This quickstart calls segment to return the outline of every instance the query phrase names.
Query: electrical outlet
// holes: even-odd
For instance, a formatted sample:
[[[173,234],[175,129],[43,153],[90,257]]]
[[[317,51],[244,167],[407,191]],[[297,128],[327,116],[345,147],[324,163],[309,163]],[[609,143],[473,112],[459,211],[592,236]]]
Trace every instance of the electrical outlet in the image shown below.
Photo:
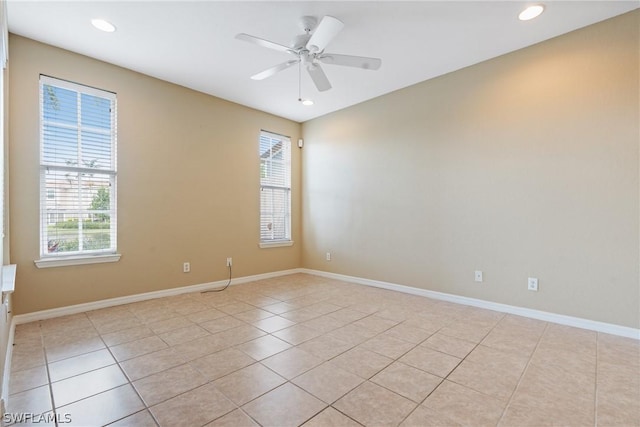
[[[326,261],[331,261],[331,254],[330,252],[326,252]]]
[[[476,270],[475,273],[475,282],[483,282],[483,272],[481,271]]]
[[[529,277],[528,280],[528,290],[533,291],[538,291],[538,279]]]
[[[231,267],[232,265],[232,259],[233,258],[230,257],[226,258],[226,265],[227,267]]]
[[[190,271],[190,263],[188,262],[184,262],[183,265],[183,272],[185,273],[189,273]]]

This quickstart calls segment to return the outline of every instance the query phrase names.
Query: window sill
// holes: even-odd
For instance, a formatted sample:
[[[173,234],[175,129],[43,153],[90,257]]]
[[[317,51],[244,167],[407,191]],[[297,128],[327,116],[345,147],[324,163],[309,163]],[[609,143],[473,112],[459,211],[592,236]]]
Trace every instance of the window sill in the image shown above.
[[[120,254],[109,254],[105,255],[83,256],[46,258],[33,261],[38,268],[47,268],[67,266],[102,263],[117,262],[121,256]]]
[[[286,247],[293,246],[294,242],[290,240],[286,241],[282,241],[264,242],[260,242],[259,245],[260,248],[267,248],[282,247]]]

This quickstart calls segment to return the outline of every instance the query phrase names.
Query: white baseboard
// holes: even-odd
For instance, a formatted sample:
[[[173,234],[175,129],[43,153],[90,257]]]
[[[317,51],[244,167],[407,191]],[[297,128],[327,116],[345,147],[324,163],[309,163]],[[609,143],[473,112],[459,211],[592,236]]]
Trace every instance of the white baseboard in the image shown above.
[[[310,269],[299,268],[255,275],[232,279],[231,285],[235,285],[265,279],[298,273],[304,273],[359,284],[391,290],[419,296],[497,311],[569,326],[601,332],[640,340],[640,329],[532,309],[428,290],[386,282]],[[197,292],[220,287],[226,284],[227,280],[220,281],[144,293],[46,310],[13,316],[11,330],[10,345],[13,341],[13,336],[15,325],[120,305],[135,302],[193,292]]]
[[[13,316],[13,321],[15,325],[41,320],[105,308],[147,300],[193,292],[198,292],[225,286],[229,279],[225,280],[162,290],[120,297],[63,307],[22,314]],[[302,272],[302,269],[291,269],[231,279],[231,285],[235,285]]]
[[[507,313],[564,325],[636,339],[640,341],[640,329],[575,317],[515,306],[445,293],[427,290],[403,285],[322,271],[302,268],[300,272],[329,278],[359,284],[391,290],[425,297]]]

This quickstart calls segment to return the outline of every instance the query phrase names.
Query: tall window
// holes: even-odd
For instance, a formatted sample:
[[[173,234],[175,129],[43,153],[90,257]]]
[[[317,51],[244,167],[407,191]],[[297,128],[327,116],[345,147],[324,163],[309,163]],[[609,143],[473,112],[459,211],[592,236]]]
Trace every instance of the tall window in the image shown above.
[[[40,76],[40,217],[41,229],[40,238],[41,258],[59,258],[67,256],[92,256],[116,253],[116,94],[48,77]]]
[[[291,241],[291,152],[290,141],[288,137],[261,131],[259,143],[260,166],[260,239],[263,244],[287,243]]]

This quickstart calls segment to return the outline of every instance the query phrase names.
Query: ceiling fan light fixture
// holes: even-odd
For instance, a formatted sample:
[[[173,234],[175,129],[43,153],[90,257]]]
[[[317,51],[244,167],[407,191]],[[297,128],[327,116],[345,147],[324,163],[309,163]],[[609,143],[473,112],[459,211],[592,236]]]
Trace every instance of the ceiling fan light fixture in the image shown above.
[[[522,21],[527,21],[535,18],[542,14],[544,10],[544,6],[539,4],[537,5],[533,5],[528,7],[519,14],[518,18]]]
[[[107,32],[113,32],[117,29],[116,28],[112,23],[103,19],[97,18],[95,18],[91,20],[91,24],[96,28],[102,31]]]

